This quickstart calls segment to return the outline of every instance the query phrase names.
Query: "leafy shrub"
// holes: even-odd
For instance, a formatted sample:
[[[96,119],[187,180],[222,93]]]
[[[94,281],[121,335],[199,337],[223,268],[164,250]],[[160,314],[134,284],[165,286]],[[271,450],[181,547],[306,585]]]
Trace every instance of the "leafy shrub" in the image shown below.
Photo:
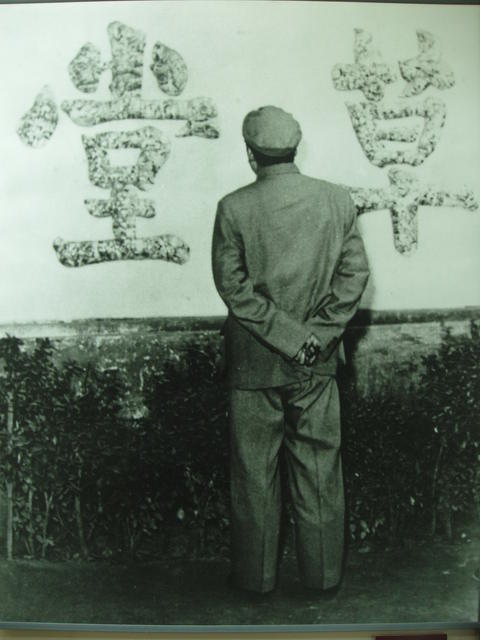
[[[344,432],[344,461],[350,537],[356,543],[374,537],[391,541],[409,533],[410,524],[418,525],[418,520],[426,503],[426,491],[425,482],[429,472],[429,460],[421,457],[420,452],[426,449],[427,426],[415,411],[402,405],[396,397],[369,398],[357,401],[347,392],[343,396]]]
[[[192,333],[187,339],[167,342],[161,356],[143,358],[139,387],[124,367],[101,367],[97,361],[63,361],[48,339],[27,343],[11,337],[0,340],[0,355],[5,366],[0,381],[0,477],[9,506],[7,555],[59,558],[106,558],[128,555],[148,557],[163,555],[217,555],[227,550],[229,526],[227,400],[219,367],[219,346],[216,336]],[[342,384],[343,450],[350,538],[355,545],[373,540],[380,544],[413,536],[420,537],[440,531],[451,537],[455,517],[472,515],[472,503],[479,504],[480,384],[477,364],[480,358],[480,336],[473,324],[471,337],[446,334],[439,352],[423,359],[423,375],[414,397],[404,402],[386,390],[366,399],[357,397],[353,384]]]
[[[452,335],[447,330],[439,352],[424,359],[425,371],[422,381],[421,412],[429,427],[429,451],[432,471],[430,499],[432,515],[432,532],[436,527],[436,514],[444,515],[446,535],[451,536],[452,529],[451,514],[471,512],[472,505],[479,505],[480,493],[480,373],[479,369],[480,355],[480,334],[478,326],[471,322],[471,339]]]
[[[158,443],[162,446],[158,457],[161,461],[159,483],[166,490],[162,500],[166,508],[166,516],[172,524],[172,516],[184,526],[195,529],[199,536],[200,553],[205,551],[209,531],[217,529],[224,530],[229,524],[228,489],[228,445],[226,395],[218,365],[219,358],[218,347],[208,344],[198,346],[192,343],[179,353],[172,351],[162,370],[152,370],[145,373],[145,400],[149,413],[148,422],[151,430],[157,430]]]
[[[423,359],[423,373],[413,398],[401,402],[396,395],[387,394],[360,400],[356,398],[352,385],[343,391],[344,454],[350,533],[355,543],[373,537],[390,540],[407,536],[419,537],[440,532],[452,537],[452,516],[456,513],[471,516],[473,503],[478,505],[480,494],[480,423],[480,382],[478,368],[480,357],[480,340],[478,328],[472,322],[471,337],[465,335],[454,337],[446,330],[439,351]]]

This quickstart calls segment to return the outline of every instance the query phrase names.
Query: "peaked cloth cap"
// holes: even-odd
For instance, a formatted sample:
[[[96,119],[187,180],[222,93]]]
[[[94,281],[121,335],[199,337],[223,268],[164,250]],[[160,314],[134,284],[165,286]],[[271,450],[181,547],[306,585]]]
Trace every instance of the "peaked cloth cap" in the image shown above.
[[[275,106],[265,106],[247,114],[243,122],[242,133],[247,145],[261,154],[272,157],[280,157],[285,156],[295,150],[301,140],[302,134],[300,126],[291,114]]]

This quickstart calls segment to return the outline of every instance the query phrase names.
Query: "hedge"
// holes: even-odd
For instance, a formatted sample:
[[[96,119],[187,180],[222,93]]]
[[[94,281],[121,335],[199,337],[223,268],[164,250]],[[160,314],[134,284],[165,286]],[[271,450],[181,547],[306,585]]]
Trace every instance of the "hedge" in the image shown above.
[[[64,559],[73,558],[149,558],[165,556],[216,556],[228,553],[229,524],[227,399],[219,367],[219,342],[213,334],[210,340],[189,340],[177,349],[169,348],[163,357],[145,359],[138,388],[121,366],[103,368],[95,361],[62,361],[49,339],[37,339],[32,345],[10,336],[0,340],[0,354],[5,366],[0,381],[0,476],[6,501],[5,554],[9,557]],[[472,322],[471,336],[455,337],[446,332],[439,352],[422,359],[423,375],[409,404],[387,390],[361,399],[346,372],[341,376],[343,428],[343,453],[350,544],[391,544],[412,536],[419,539],[441,533],[451,539],[457,519],[477,517],[480,492],[480,430],[479,330]]]

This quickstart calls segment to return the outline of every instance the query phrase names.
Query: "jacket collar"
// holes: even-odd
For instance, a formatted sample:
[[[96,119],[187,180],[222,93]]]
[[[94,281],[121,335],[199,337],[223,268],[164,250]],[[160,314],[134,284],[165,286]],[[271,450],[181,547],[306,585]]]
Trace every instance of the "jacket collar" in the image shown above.
[[[283,163],[272,165],[259,167],[257,174],[257,180],[261,180],[271,176],[287,174],[301,173],[295,163]]]

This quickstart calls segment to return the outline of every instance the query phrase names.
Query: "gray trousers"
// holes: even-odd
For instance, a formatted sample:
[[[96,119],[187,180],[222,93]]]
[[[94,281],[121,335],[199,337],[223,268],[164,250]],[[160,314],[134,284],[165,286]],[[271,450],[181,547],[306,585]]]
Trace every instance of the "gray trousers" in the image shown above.
[[[232,574],[234,582],[242,588],[265,593],[275,587],[277,569],[281,507],[281,492],[279,472],[279,454],[282,443],[285,449],[289,484],[294,512],[297,558],[301,580],[308,587],[324,589],[335,586],[340,581],[344,544],[344,498],[340,451],[340,416],[337,384],[334,377],[314,376],[308,380],[277,388],[248,390],[232,389],[230,394],[232,541]]]

